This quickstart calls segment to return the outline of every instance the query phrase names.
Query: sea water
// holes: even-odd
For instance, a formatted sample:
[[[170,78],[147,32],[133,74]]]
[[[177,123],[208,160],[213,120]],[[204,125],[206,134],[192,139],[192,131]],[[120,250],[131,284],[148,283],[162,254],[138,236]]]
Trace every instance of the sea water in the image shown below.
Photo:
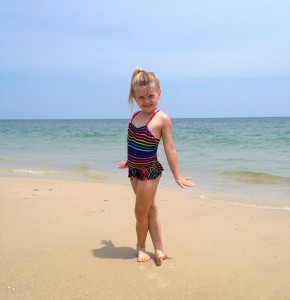
[[[172,119],[173,137],[178,154],[179,167],[182,175],[192,177],[196,184],[196,188],[185,190],[190,195],[204,199],[211,199],[245,205],[251,205],[260,207],[290,210],[290,118],[286,117],[282,118],[248,118],[204,119]],[[0,176],[27,176],[32,177],[128,184],[127,171],[117,169],[118,162],[126,160],[127,151],[126,144],[128,120],[0,120]],[[165,170],[160,185],[165,188],[172,188],[179,189],[171,175],[161,141],[157,155]]]

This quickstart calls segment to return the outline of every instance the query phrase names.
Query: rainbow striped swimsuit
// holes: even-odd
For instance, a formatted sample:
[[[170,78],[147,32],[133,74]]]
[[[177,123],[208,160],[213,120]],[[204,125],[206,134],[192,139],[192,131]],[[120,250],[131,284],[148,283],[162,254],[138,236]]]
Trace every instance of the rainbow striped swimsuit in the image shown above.
[[[128,177],[132,178],[136,177],[140,180],[154,179],[161,176],[163,169],[162,165],[158,162],[157,157],[157,151],[160,140],[154,137],[147,127],[149,123],[155,115],[160,110],[157,110],[152,116],[149,120],[146,125],[138,128],[132,123],[135,117],[140,111],[135,114],[129,124],[128,129],[128,135],[127,139],[128,143],[128,157],[127,164],[129,169],[129,173]]]

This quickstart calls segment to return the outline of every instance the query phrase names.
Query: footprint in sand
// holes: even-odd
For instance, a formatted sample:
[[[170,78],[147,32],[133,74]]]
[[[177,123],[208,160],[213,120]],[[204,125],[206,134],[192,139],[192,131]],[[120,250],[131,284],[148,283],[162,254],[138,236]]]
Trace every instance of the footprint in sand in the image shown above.
[[[84,213],[87,215],[91,215],[94,214],[101,213],[101,214],[106,212],[106,210],[104,209],[94,209],[90,210]]]
[[[164,265],[165,267],[174,268],[178,266],[175,264],[169,264],[168,265]]]
[[[165,280],[159,277],[158,277],[156,273],[150,273],[148,276],[149,279],[155,280],[157,288],[158,288],[162,289],[167,287],[168,286],[168,282]]]

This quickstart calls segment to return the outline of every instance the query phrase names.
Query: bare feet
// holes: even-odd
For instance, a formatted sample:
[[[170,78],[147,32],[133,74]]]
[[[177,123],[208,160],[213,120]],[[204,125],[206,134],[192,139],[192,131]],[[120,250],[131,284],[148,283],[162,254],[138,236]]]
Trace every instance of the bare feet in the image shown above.
[[[156,250],[155,252],[156,258],[156,263],[159,267],[160,265],[161,267],[163,260],[167,258],[167,256],[164,252],[160,250]]]
[[[137,261],[140,262],[145,262],[150,260],[150,256],[145,252],[145,248],[139,248],[141,249],[137,249]]]

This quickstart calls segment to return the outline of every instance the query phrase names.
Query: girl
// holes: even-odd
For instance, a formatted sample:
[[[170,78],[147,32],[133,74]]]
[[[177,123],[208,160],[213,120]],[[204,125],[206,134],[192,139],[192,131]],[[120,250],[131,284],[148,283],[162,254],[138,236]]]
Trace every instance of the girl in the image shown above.
[[[141,69],[137,68],[132,75],[129,97],[129,103],[133,109],[134,99],[140,109],[132,118],[128,128],[128,157],[127,162],[120,162],[118,168],[128,168],[132,187],[136,197],[135,207],[137,242],[137,262],[143,262],[148,261],[150,257],[145,250],[145,243],[148,229],[155,249],[156,261],[157,265],[161,265],[163,261],[167,256],[163,248],[161,236],[161,228],[155,196],[163,169],[161,164],[157,161],[157,150],[160,139],[162,138],[167,159],[171,170],[177,184],[181,187],[190,186],[194,185],[190,178],[180,176],[176,151],[173,143],[171,129],[171,119],[157,108],[161,93],[159,81],[156,75],[152,72],[147,72]]]

